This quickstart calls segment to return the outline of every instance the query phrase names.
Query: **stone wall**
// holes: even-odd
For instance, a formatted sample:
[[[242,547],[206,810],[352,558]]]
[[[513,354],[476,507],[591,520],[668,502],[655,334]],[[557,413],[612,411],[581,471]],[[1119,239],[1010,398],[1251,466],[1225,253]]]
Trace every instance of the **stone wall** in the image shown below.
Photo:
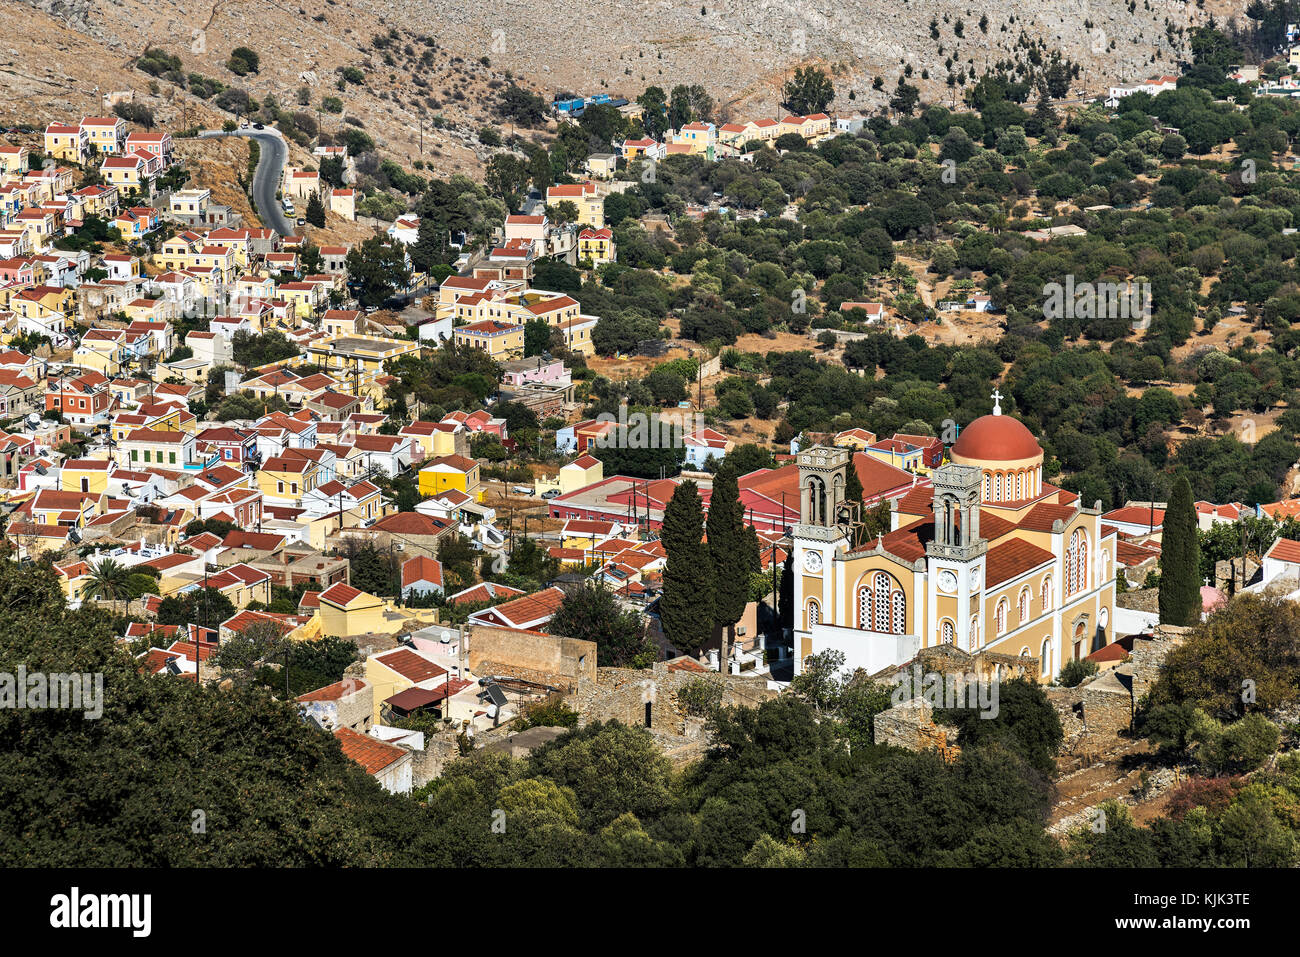
[[[1134,699],[1132,693],[1132,676],[1115,669],[1100,674],[1082,687],[1082,703],[1084,724],[1088,734],[1094,738],[1114,738],[1131,727],[1134,709]]]
[[[425,734],[425,746],[423,751],[411,750],[412,762],[412,787],[419,787],[431,780],[442,775],[447,764],[460,756],[456,735],[449,733],[442,733],[437,735]]]
[[[686,713],[676,697],[681,689],[698,680],[718,681],[723,684],[722,705],[752,707],[777,696],[777,692],[768,688],[764,677],[702,673],[693,669],[670,668],[666,662],[658,662],[651,669],[599,668],[594,679],[584,678],[578,681],[576,690],[566,698],[566,703],[579,713],[581,726],[596,721],[617,720],[627,725],[646,726],[646,704],[650,705],[650,731],[685,738],[692,729],[697,736],[701,734],[701,723]]]
[[[1133,678],[1132,689],[1135,707],[1148,692],[1158,677],[1158,671],[1171,651],[1182,644],[1191,629],[1187,627],[1159,625],[1153,639],[1135,638],[1131,655],[1130,668]]]
[[[468,669],[478,676],[501,675],[552,686],[566,693],[573,691],[582,679],[595,679],[597,668],[597,647],[595,643],[579,639],[484,625],[474,625],[471,629],[468,645]]]
[[[873,738],[876,744],[893,746],[913,751],[938,749],[946,762],[955,759],[961,750],[956,746],[957,729],[937,725],[933,719],[933,709],[923,699],[913,698],[875,716]]]
[[[1039,671],[1039,659],[1035,657],[1021,657],[985,651],[970,654],[952,645],[942,644],[920,649],[915,658],[901,665],[885,669],[871,676],[874,680],[896,685],[915,668],[919,668],[922,675],[929,673],[974,675],[980,680],[986,681],[994,679],[1011,680],[1024,676],[1036,681]]]

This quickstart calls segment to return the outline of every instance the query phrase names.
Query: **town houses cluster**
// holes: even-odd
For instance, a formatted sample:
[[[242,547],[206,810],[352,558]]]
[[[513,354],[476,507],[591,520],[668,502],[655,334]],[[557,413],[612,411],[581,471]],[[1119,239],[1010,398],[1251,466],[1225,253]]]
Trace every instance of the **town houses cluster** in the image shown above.
[[[127,620],[121,638],[149,673],[201,682],[220,675],[219,649],[253,627],[294,641],[355,640],[361,657],[340,681],[299,696],[301,710],[392,791],[407,791],[439,773],[461,736],[489,738],[532,703],[618,679],[599,667],[596,646],[547,629],[575,582],[596,582],[652,626],[668,557],[659,535],[670,499],[690,479],[708,510],[716,466],[737,447],[734,436],[704,424],[681,435],[681,476],[644,479],[608,468],[599,451],[620,434],[617,420],[583,418],[570,362],[594,355],[598,321],[575,297],[539,286],[539,264],[557,258],[588,272],[617,261],[618,248],[603,215],[618,156],[591,156],[587,181],[552,185],[440,281],[415,273],[400,308],[362,309],[348,280],[349,247],[243,222],[239,212],[186,181],[171,133],[137,130],[116,116],[48,124],[41,139],[0,143],[0,499],[8,557],[51,563],[70,605],[101,604]],[[718,673],[775,693],[815,654],[832,650],[871,674],[902,665],[933,646],[1037,660],[1035,677],[1047,683],[1068,660],[1115,657],[1115,640],[1154,627],[1154,616],[1116,600],[1159,562],[1164,502],[1129,502],[1109,513],[1044,480],[1044,451],[1035,435],[1001,410],[997,391],[990,411],[950,441],[910,431],[881,436],[865,428],[798,436],[766,467],[736,476],[744,523],[754,530],[774,603],[778,572],[794,576],[789,633],[760,624],[760,600],[750,601],[733,638],[681,656],[664,640],[657,673]],[[623,141],[619,154],[627,162],[684,153],[718,160],[793,134],[813,143],[845,131],[821,113],[727,124],[687,123],[664,138]],[[484,408],[422,414],[402,400],[395,365],[445,350],[474,350],[501,368]],[[525,482],[489,479],[481,445],[517,451],[504,403],[553,421],[555,467],[537,466]],[[281,177],[285,207],[317,197],[345,220],[355,217],[354,190],[323,185],[318,170],[288,166]],[[552,573],[530,591],[491,578],[524,539],[538,543]],[[221,621],[159,622],[161,609],[216,592],[233,611]],[[842,508],[849,485],[862,487],[861,510],[887,509],[888,521],[871,539],[857,539]],[[1252,588],[1300,573],[1300,546],[1279,539]],[[359,588],[352,556],[383,555],[395,571],[388,587]],[[133,594],[108,594],[99,586],[108,562],[151,581]],[[1242,505],[1196,503],[1204,528],[1254,513]],[[387,232],[403,248],[420,240],[419,216],[401,214]],[[1205,584],[1206,613],[1223,601],[1243,566]],[[875,324],[887,318],[882,303],[845,301],[840,309]],[[272,332],[290,353],[264,363],[247,359]],[[410,729],[417,715],[437,715],[451,738]],[[447,548],[473,552],[473,571],[452,573]],[[992,303],[974,292],[952,306],[982,313]],[[1279,502],[1253,511],[1290,518],[1297,503]],[[344,160],[343,147],[322,147],[315,155]]]

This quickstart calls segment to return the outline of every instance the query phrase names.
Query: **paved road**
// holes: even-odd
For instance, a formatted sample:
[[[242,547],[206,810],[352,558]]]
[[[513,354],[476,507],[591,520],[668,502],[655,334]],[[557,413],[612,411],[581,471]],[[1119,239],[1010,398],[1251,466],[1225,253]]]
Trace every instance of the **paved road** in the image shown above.
[[[264,223],[283,237],[294,234],[294,226],[286,217],[276,196],[287,156],[287,146],[280,133],[272,129],[254,130],[250,128],[227,133],[223,131],[203,131],[198,134],[202,137],[245,136],[256,140],[260,147],[260,158],[254,174],[253,185],[253,196],[257,211]]]

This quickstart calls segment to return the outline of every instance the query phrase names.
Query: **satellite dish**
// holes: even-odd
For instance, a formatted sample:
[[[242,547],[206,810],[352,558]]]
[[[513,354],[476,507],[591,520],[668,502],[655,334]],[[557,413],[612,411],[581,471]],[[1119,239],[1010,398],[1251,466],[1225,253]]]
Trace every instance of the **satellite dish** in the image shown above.
[[[443,629],[440,636],[441,643],[445,644],[449,644],[451,641],[452,635],[449,630]]]
[[[489,718],[495,719],[498,714],[498,707],[494,704],[489,704],[486,713]]]

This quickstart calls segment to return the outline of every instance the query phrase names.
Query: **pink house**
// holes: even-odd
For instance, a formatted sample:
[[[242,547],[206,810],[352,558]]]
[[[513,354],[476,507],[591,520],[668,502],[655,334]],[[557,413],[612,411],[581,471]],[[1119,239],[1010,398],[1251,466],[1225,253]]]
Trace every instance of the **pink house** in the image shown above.
[[[547,384],[568,381],[568,372],[562,360],[557,359],[545,360],[539,356],[531,358],[516,360],[505,363],[503,382],[509,385],[518,386],[533,383]]]

